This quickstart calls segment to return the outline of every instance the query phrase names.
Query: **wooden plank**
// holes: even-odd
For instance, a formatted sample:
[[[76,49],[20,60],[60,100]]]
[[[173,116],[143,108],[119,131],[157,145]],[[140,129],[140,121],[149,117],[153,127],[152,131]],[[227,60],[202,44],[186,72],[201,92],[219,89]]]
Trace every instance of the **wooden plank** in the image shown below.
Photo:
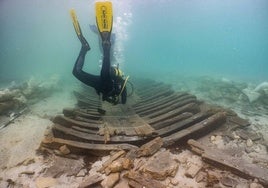
[[[268,187],[268,169],[246,161],[242,158],[234,157],[224,153],[223,151],[216,148],[210,148],[192,139],[187,142],[191,146],[192,150],[201,155],[203,160],[217,167],[224,168],[222,169],[228,170],[235,174],[244,178],[251,179],[258,179],[260,183],[266,187],[267,185]]]
[[[167,126],[169,126],[175,123],[186,119],[191,117],[192,115],[193,117],[193,113],[187,112],[185,112],[183,113],[171,118],[157,122],[153,122],[149,124],[155,129],[159,129],[163,128]]]
[[[220,126],[222,124],[226,121],[226,114],[223,112],[219,112],[215,114],[200,122],[193,125],[192,126],[177,132],[176,132],[173,134],[163,138],[164,142],[164,146],[172,145],[173,144],[177,141],[184,138],[189,137],[198,132],[201,131],[208,129],[212,129],[212,127]],[[161,135],[160,133],[159,135]]]
[[[160,123],[166,120],[174,118],[178,116],[183,113],[188,112],[195,112],[195,113],[199,112],[198,105],[194,103],[190,103],[183,106],[167,112],[162,114],[160,114],[156,117],[149,119],[149,117],[144,117],[148,119],[147,122],[148,124],[153,125],[157,123]]]
[[[172,90],[163,90],[165,91],[160,91],[155,94],[156,93],[148,95],[149,96],[145,98],[141,98],[143,99],[139,102],[141,103],[144,103],[151,102],[155,101],[164,96],[168,96],[173,94],[175,92]]]
[[[130,150],[137,149],[138,147],[134,145],[128,144],[94,144],[76,141],[67,140],[59,138],[57,138],[51,137],[53,138],[44,139],[42,143],[42,145],[47,146],[45,147],[49,146],[50,148],[59,149],[60,146],[65,145],[66,145],[72,152],[73,148],[78,149],[87,150],[91,151],[92,150],[109,151],[116,150]]]
[[[96,130],[92,130],[83,128],[76,126],[72,126],[71,128],[80,132],[83,132],[93,134],[97,134],[98,131]]]
[[[76,115],[72,117],[64,116],[64,117],[68,118],[77,122],[82,122],[90,124],[91,124],[95,125],[93,124],[99,125],[97,124],[102,124],[103,122],[100,115],[97,116],[93,115],[89,115],[85,113],[81,114],[80,113],[82,112],[74,112],[75,114]]]
[[[162,146],[163,145],[163,141],[161,137],[158,137],[154,139],[147,143],[143,145],[136,151],[137,157],[143,157],[150,156],[157,152]]]
[[[101,119],[101,115],[95,115],[86,113],[79,111],[75,111],[74,114],[76,116],[78,116],[90,119],[95,120],[100,120]]]
[[[156,95],[149,95],[152,97],[147,97],[146,100],[144,99],[138,102],[140,102],[140,104],[135,108],[142,107],[143,107],[147,105],[151,104],[158,101],[160,99],[167,98],[173,94],[174,94],[174,92],[166,91],[164,92],[159,93]]]
[[[162,97],[157,101],[150,101],[146,103],[141,103],[137,106],[133,106],[133,110],[134,108],[136,113],[137,112],[139,111],[139,112],[147,110],[151,108],[153,108],[159,105],[165,104],[165,103],[173,100],[177,98],[177,94],[175,93],[169,96],[166,96]]]
[[[152,112],[149,114],[145,116],[140,115],[142,116],[140,117],[149,118],[154,118],[158,116],[169,112],[183,106],[188,104],[190,103],[194,103],[197,101],[194,99],[187,99],[187,100],[177,103],[174,104],[162,109],[163,110],[157,110],[159,111]]]
[[[98,130],[100,126],[100,124],[94,124],[85,122],[77,121],[73,119],[60,115],[59,115],[57,116],[53,119],[53,121],[54,123],[64,125],[62,126],[70,127],[75,126],[83,128],[85,128],[93,130]]]
[[[157,105],[153,107],[149,108],[146,105],[146,108],[138,110],[135,110],[137,113],[143,116],[147,115],[155,111],[158,111],[162,109],[166,108],[170,106],[187,100],[196,101],[196,97],[190,95],[186,95],[181,97],[175,98],[175,99],[170,101],[166,101],[163,103],[162,104],[160,103]]]
[[[58,124],[54,124],[53,126],[53,130],[59,131],[62,132],[67,138],[70,134],[71,135],[78,139],[76,140],[80,140],[82,139],[86,142],[103,143],[104,141],[104,137],[98,135],[81,132],[70,128],[68,128]],[[114,136],[110,138],[110,143],[133,143],[144,140],[144,138],[143,137],[135,136],[123,136],[119,135],[121,136]]]
[[[166,96],[161,97],[160,99],[156,101],[140,102],[137,103],[133,105],[133,106],[136,112],[137,111],[141,110],[145,109],[144,110],[155,107],[156,106],[159,104],[162,104],[168,102],[177,98],[181,96],[177,94],[179,93],[173,93],[173,94]]]
[[[180,97],[184,95],[183,94],[173,93],[173,94],[168,96],[162,97],[156,101],[152,101],[149,103],[142,103],[139,105],[134,107],[135,111],[138,112],[147,110],[153,108],[157,107],[158,105],[162,105],[171,101],[175,100],[175,99]]]
[[[66,127],[62,125],[58,124],[54,124],[52,128],[53,132],[56,131],[55,134],[56,137],[60,137],[61,136],[66,139],[72,139],[69,137],[73,136],[77,140],[84,140],[86,142],[95,141],[93,142],[99,143],[103,143],[104,141],[104,137],[100,136],[96,134],[87,133],[76,130],[72,128]],[[57,134],[57,130],[58,131],[63,134]]]
[[[82,117],[78,116],[74,117],[73,116],[73,120],[84,122],[92,124],[102,124],[105,123],[101,120],[94,120]]]
[[[154,134],[155,130],[141,118],[137,115],[133,115],[129,116],[104,116],[103,118],[107,124],[108,125],[114,127],[116,130],[116,132],[121,132],[121,135],[124,131],[126,135],[131,136],[129,135],[135,136],[133,135],[142,136],[149,136],[153,134]]]
[[[165,96],[163,96],[157,100],[155,101],[149,101],[145,103],[142,103],[138,106],[136,106],[134,107],[136,111],[144,109],[146,110],[147,107],[150,108],[154,107],[158,105],[164,104],[171,101],[176,99],[185,97],[186,96],[190,96],[195,97],[192,95],[187,94],[189,93],[173,93],[173,94]]]
[[[166,136],[172,133],[174,133],[181,130],[191,126],[202,121],[208,117],[210,115],[207,113],[200,112],[200,113],[194,115],[189,118],[182,121],[177,122],[169,126],[165,127],[162,128],[157,130],[157,133],[161,136]]]
[[[141,126],[133,127],[135,131],[137,134],[137,135],[142,136],[148,137],[149,136],[155,135],[156,133],[154,129],[155,128],[153,128],[149,125],[147,124],[145,124]]]

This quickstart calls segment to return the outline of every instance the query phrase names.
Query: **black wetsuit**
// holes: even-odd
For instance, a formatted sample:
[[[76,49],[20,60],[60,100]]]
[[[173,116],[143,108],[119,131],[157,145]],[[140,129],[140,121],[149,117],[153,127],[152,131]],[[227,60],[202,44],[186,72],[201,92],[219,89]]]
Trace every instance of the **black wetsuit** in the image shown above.
[[[80,51],[79,55],[75,63],[73,70],[73,75],[79,80],[85,84],[92,87],[96,90],[98,94],[102,93],[102,99],[112,103],[117,104],[118,100],[116,100],[116,96],[117,96],[121,93],[122,104],[126,103],[127,92],[126,94],[126,89],[125,87],[122,93],[121,92],[121,88],[123,85],[124,81],[122,78],[116,79],[111,75],[110,54],[111,43],[107,41],[106,41],[102,43],[103,51],[103,58],[102,67],[101,71],[100,76],[94,75],[87,73],[82,70],[84,64],[86,52],[91,49],[90,48],[88,44],[84,38],[83,38],[85,41],[84,45],[82,42],[82,47]]]

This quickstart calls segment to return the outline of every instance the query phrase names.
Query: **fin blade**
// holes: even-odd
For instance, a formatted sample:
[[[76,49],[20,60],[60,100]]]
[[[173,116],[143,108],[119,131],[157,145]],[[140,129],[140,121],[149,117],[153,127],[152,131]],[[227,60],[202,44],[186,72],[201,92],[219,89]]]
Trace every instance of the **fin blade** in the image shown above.
[[[76,13],[74,9],[72,9],[68,12],[70,12],[70,14],[73,24],[75,31],[78,37],[80,37],[82,34],[80,26],[77,18]]]
[[[96,21],[98,29],[100,33],[108,32],[111,33],[112,29],[113,21],[113,17],[112,2],[106,1],[104,2],[96,2],[95,6],[96,16]]]

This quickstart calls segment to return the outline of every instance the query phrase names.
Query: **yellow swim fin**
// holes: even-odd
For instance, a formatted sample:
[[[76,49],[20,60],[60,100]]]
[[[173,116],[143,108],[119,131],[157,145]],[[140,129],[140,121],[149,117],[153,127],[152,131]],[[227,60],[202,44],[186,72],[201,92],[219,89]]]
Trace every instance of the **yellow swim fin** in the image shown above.
[[[113,17],[112,2],[106,1],[104,2],[97,2],[95,3],[96,19],[97,26],[101,36],[103,42],[104,41],[110,41],[110,38],[112,29],[113,21]]]
[[[70,14],[73,24],[75,31],[79,39],[81,38],[82,34],[82,33],[78,20],[74,9],[72,9],[68,12],[70,12]]]

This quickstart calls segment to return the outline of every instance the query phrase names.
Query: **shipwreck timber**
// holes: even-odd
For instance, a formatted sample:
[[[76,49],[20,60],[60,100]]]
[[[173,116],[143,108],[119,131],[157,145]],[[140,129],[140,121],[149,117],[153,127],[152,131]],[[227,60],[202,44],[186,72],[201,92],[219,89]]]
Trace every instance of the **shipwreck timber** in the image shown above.
[[[127,105],[112,105],[101,101],[94,91],[90,91],[86,88],[79,92],[75,91],[74,93],[77,99],[77,107],[70,109],[63,109],[63,115],[56,116],[53,120],[54,124],[51,134],[48,134],[43,141],[43,146],[55,148],[61,145],[66,145],[69,147],[84,150],[116,150],[125,149],[129,150],[145,143],[157,137],[162,137],[165,146],[171,145],[176,142],[183,139],[190,138],[197,135],[202,135],[202,132],[212,130],[226,122],[227,114],[223,109],[212,107],[198,100],[195,96],[185,92],[175,92],[170,85],[147,80],[145,81],[139,81],[135,86],[136,88],[134,94],[129,98]]]

